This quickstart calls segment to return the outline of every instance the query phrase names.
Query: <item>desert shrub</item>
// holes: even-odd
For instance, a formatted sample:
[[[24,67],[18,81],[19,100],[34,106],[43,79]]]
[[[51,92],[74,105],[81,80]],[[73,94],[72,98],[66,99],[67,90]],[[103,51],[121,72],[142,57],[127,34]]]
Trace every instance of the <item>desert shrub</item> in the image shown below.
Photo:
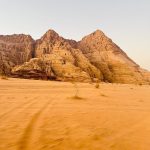
[[[95,88],[99,88],[99,86],[100,86],[98,82],[97,82],[95,86]]]
[[[79,91],[78,86],[76,82],[72,82],[74,86],[74,97],[78,97]]]
[[[79,96],[79,91],[78,84],[76,82],[72,82],[72,83],[74,86],[74,96],[70,98],[79,100],[83,99],[83,98]]]
[[[95,85],[95,89],[96,87],[98,89],[100,86],[100,80],[97,80]]]

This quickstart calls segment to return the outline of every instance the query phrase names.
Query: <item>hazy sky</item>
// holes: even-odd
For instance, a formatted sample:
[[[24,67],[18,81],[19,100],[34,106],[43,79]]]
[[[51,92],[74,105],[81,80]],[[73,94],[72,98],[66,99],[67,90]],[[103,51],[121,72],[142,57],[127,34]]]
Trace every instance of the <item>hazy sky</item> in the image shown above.
[[[23,33],[32,35],[32,37],[36,39],[41,37],[49,28],[53,29],[57,32],[62,36],[66,38],[71,38],[76,40],[80,40],[83,36],[88,34],[96,30],[96,29],[100,29],[116,43],[134,60],[140,65],[145,68],[150,70],[150,0],[0,0],[0,34],[4,34]]]

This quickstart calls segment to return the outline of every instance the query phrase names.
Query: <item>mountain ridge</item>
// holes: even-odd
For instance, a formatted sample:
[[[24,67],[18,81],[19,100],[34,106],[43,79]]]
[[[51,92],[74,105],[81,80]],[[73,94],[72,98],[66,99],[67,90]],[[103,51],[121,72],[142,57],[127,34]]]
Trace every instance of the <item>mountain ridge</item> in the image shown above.
[[[82,38],[82,40],[78,41],[62,38],[58,33],[51,29],[50,29],[39,39],[35,40],[29,35],[22,34],[4,35],[0,35],[0,74],[5,74],[14,77],[28,78],[43,79],[50,79],[64,81],[79,81],[81,82],[100,81],[116,83],[139,83],[146,84],[150,82],[150,73],[143,69],[130,58],[129,58],[127,54],[99,29],[90,34]]]

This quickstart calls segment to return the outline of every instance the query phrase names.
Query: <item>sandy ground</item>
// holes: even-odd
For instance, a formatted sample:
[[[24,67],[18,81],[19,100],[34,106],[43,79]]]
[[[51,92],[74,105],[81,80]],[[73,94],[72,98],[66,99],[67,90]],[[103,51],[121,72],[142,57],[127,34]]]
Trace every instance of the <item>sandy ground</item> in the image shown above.
[[[82,83],[78,83],[79,95],[82,99],[72,99],[75,93],[75,89],[72,83],[45,81],[38,81],[18,79],[11,79],[7,80],[0,80],[0,150],[150,150],[150,86],[127,85],[115,84],[100,84],[99,89],[96,89],[94,84]]]

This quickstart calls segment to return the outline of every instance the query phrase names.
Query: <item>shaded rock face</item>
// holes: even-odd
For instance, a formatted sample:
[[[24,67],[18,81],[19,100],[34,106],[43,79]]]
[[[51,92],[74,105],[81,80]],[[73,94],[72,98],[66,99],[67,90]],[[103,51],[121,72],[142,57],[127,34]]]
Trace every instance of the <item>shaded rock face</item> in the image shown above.
[[[49,30],[38,40],[34,41],[31,37],[32,36],[24,35],[0,36],[0,73],[10,74],[14,77],[28,78],[57,80],[66,81],[79,81],[84,82],[95,81],[99,80],[100,81],[120,83],[148,83],[150,80],[150,73],[142,69],[132,60],[110,39],[105,35],[102,31],[98,30],[91,34],[83,38],[81,41],[77,42],[73,40],[69,40],[59,36],[55,31]]]
[[[56,79],[56,77],[53,72],[51,67],[51,63],[50,61],[46,61],[40,58],[34,58],[32,59],[28,62],[26,62],[22,65],[14,67],[12,70],[13,77],[20,77],[28,79],[32,78],[35,79]]]
[[[11,68],[17,65],[20,65],[27,61],[28,61],[33,57],[34,51],[34,40],[30,37],[32,36],[26,35],[21,34],[19,35],[14,35],[8,36],[10,35],[4,36],[0,36],[0,74],[10,74],[11,70]]]
[[[116,44],[112,42],[112,40],[107,37],[102,31],[98,30],[97,31],[85,37],[79,42],[78,43],[78,47],[82,52],[94,66],[95,66],[102,72],[104,81],[112,82],[125,83],[142,83],[146,82],[143,76],[139,66],[124,53]]]

